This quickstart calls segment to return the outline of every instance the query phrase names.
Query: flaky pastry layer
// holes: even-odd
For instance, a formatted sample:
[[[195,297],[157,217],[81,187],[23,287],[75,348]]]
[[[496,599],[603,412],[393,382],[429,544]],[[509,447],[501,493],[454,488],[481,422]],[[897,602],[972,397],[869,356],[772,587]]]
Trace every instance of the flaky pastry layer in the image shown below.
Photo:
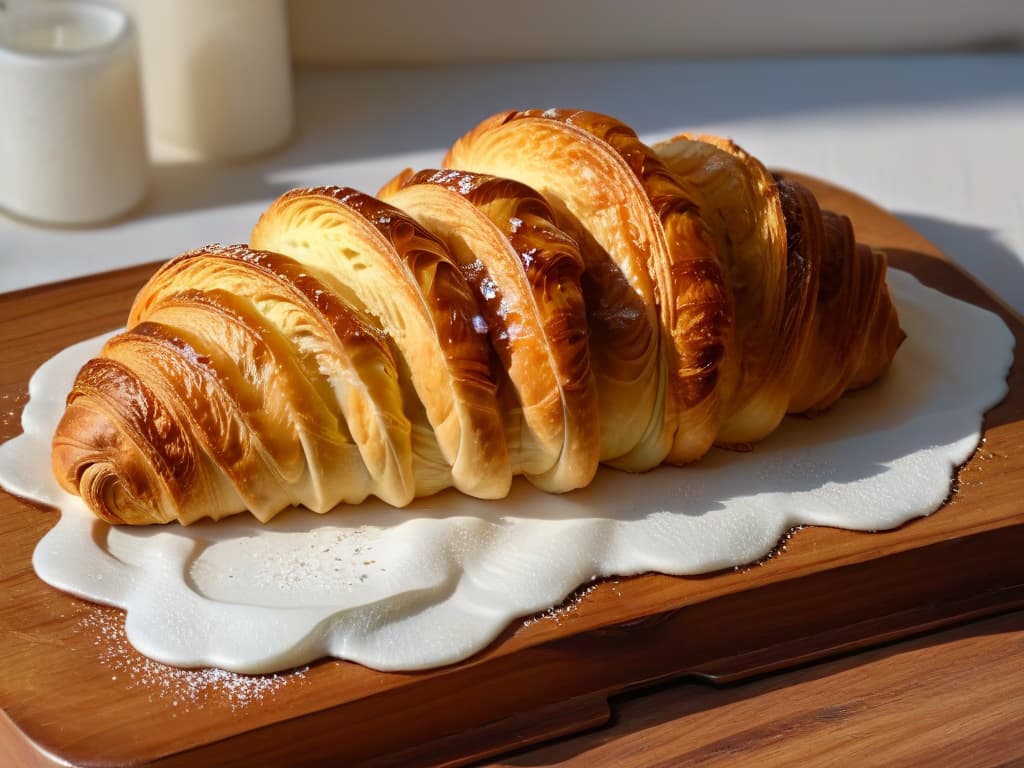
[[[884,373],[903,337],[885,281],[885,255],[857,243],[848,218],[820,209],[809,189],[772,173],[728,139],[682,134],[651,148],[615,118],[584,111],[532,110],[495,114],[455,142],[439,170],[400,173],[373,197],[344,187],[298,189],[279,197],[259,219],[246,246],[207,246],[172,259],[143,287],[130,312],[127,332],[113,338],[79,374],[53,441],[52,463],[57,480],[106,521],[135,524],[215,519],[247,510],[264,522],[293,504],[319,512],[375,496],[397,507],[450,486],[480,499],[505,497],[517,473],[545,491],[562,492],[588,485],[601,461],[630,472],[698,460],[714,444],[745,448],[771,432],[788,412],[821,412],[849,389],[866,385]]]

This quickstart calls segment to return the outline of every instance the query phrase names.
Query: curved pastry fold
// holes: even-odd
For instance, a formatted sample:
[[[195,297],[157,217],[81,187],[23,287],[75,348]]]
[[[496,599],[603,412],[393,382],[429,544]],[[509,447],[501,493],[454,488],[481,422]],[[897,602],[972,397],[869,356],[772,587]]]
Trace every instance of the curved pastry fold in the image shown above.
[[[787,413],[822,411],[848,390],[868,384],[885,371],[904,336],[885,282],[886,256],[857,242],[848,218],[820,209],[812,193],[794,180],[773,176],[757,160],[725,138],[682,134],[651,148],[620,121],[588,111],[502,112],[477,126],[452,145],[441,170],[404,171],[372,197],[340,186],[294,190],[277,199],[257,222],[248,246],[207,246],[172,259],[141,289],[124,332],[80,371],[53,441],[52,462],[57,479],[106,521],[133,524],[218,518],[248,509],[263,522],[293,504],[321,512],[374,495],[397,507],[450,486],[482,499],[506,496],[515,473],[547,491],[564,492],[589,484],[600,461],[632,472],[699,459],[713,444],[745,448],[770,433]]]
[[[605,353],[593,355],[602,409],[602,459],[622,468],[642,470],[666,461],[680,464],[697,459],[709,449],[719,428],[720,404],[716,386],[732,312],[728,288],[707,229],[693,201],[651,149],[642,143],[628,126],[610,117],[580,110],[532,111],[499,113],[460,138],[447,153],[444,166],[514,178],[536,188],[558,209],[572,232],[586,232],[581,238],[590,289],[587,297],[595,348]]]
[[[209,247],[180,256],[163,267],[140,294],[133,309],[131,330],[108,341],[99,357],[79,374],[54,441],[54,466],[63,485],[73,491],[82,488],[79,472],[94,472],[101,462],[119,468],[109,473],[105,495],[118,494],[120,504],[103,504],[101,517],[116,522],[192,521],[206,516],[216,518],[248,509],[264,521],[294,502],[322,511],[339,501],[322,486],[333,479],[344,488],[343,500],[362,501],[370,488],[334,395],[316,372],[319,358],[332,353],[344,360],[358,351],[343,346],[340,319],[331,327],[321,322],[314,307],[317,285],[307,285],[308,295],[286,278],[299,273],[297,265],[275,254],[257,254],[243,247]],[[323,471],[346,457],[358,472],[348,477],[323,476]],[[258,303],[280,301],[279,327],[258,308]],[[132,481],[137,473],[123,469],[139,464],[147,469],[146,482]],[[119,387],[96,378],[113,370],[122,381]],[[84,447],[104,448],[100,463]],[[116,448],[106,444],[97,431],[116,438]]]
[[[430,170],[402,173],[380,191],[379,196],[407,212],[445,242],[472,289],[488,329],[490,341],[515,397],[505,406],[507,442],[512,446],[513,468],[545,491],[562,492],[585,486],[592,480],[599,461],[599,420],[597,394],[591,370],[585,308],[580,282],[583,265],[576,242],[555,226],[553,212],[539,193],[516,181],[467,172]]]
[[[653,147],[698,204],[702,216],[709,223],[736,302],[735,350],[729,345],[724,368],[726,411],[717,442],[724,445],[743,445],[755,442],[773,431],[785,413],[812,413],[826,409],[847,390],[870,383],[885,370],[904,336],[885,282],[886,256],[857,243],[848,218],[820,209],[812,193],[794,180],[772,176],[761,163],[731,141],[718,137],[683,133]]]
[[[756,441],[773,430],[786,411],[785,349],[788,339],[781,333],[787,286],[787,229],[780,194],[774,179],[761,163],[728,140],[717,137],[682,134],[652,147],[680,184],[695,201],[712,234],[719,259],[733,295],[736,318],[727,341],[722,377],[723,419],[716,441],[722,444],[744,444]]]
[[[408,215],[373,197],[345,188],[317,188],[291,191],[277,200],[262,216],[251,234],[252,247],[281,252],[299,261],[372,318],[379,331],[389,339],[398,357],[402,382],[412,384],[403,399],[407,407],[423,410],[425,417],[410,413],[422,457],[438,471],[450,466],[451,483],[433,480],[417,496],[451,485],[468,494],[482,498],[500,498],[507,494],[512,479],[491,366],[491,353],[474,296],[446,247]]]

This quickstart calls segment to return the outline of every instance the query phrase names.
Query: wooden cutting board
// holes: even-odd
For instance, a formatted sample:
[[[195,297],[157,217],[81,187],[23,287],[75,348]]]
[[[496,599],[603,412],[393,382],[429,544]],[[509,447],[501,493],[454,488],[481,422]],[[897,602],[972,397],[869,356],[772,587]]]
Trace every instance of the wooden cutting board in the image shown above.
[[[851,193],[808,178],[824,206],[851,215],[860,240],[889,251],[892,265],[911,271],[927,284],[1001,314],[1018,339],[1007,400],[987,414],[983,444],[960,472],[956,490],[941,511],[889,533],[869,534],[822,528],[803,528],[789,539],[784,552],[760,565],[691,579],[651,575],[602,582],[559,611],[509,627],[489,648],[464,663],[417,674],[387,674],[331,659],[281,678],[252,681],[171,670],[141,658],[122,642],[123,614],[67,596],[43,584],[32,572],[31,553],[38,539],[55,523],[57,513],[0,493],[0,764],[26,765],[256,766],[261,765],[451,765],[607,722],[609,695],[661,680],[687,675],[729,681],[1024,605],[1024,381],[1022,321],[899,219]],[[0,337],[5,359],[0,374],[0,441],[15,435],[30,373],[63,346],[121,325],[135,292],[157,266],[149,265],[0,296]]]

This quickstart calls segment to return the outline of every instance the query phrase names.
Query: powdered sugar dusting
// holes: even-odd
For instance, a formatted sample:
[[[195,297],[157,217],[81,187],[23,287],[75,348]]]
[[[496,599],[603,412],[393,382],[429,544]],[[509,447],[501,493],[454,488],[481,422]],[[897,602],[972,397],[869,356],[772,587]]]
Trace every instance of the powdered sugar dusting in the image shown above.
[[[596,580],[577,589],[561,603],[523,620],[523,626],[530,626],[540,622],[551,621],[557,626],[561,626],[564,621],[576,613],[585,602],[588,597],[600,588],[610,589],[615,596],[620,597],[621,593],[618,586],[621,582],[617,579],[608,579],[601,581]]]
[[[286,687],[305,684],[308,667],[267,675],[243,675],[217,668],[189,669],[165,665],[141,655],[131,646],[126,636],[123,611],[95,606],[78,622],[97,650],[100,663],[111,671],[111,681],[123,682],[127,686],[145,688],[150,703],[158,699],[183,712],[195,707],[225,704],[236,712],[254,704],[270,701],[275,694]]]
[[[19,415],[28,397],[22,393],[14,394],[4,393],[0,395],[0,432],[7,432],[9,428],[17,423]]]

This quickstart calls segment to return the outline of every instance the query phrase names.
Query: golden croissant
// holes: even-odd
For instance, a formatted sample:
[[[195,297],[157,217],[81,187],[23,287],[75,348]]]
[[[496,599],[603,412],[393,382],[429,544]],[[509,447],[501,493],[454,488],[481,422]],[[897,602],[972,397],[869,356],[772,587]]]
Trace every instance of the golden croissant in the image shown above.
[[[258,221],[248,246],[207,246],[172,259],[142,288],[129,314],[128,331],[113,338],[79,373],[53,441],[52,464],[57,479],[105,521],[138,524],[215,519],[248,510],[263,522],[293,504],[319,512],[374,496],[397,507],[450,486],[477,498],[503,498],[516,474],[549,493],[587,486],[601,462],[628,471],[693,462],[715,445],[744,448],[770,434],[787,412],[820,412],[851,388],[867,385],[885,371],[903,337],[885,279],[885,255],[855,242],[848,218],[820,210],[812,194],[795,181],[775,176],[727,139],[683,134],[650,148],[614,118],[586,111],[504,112],[481,123],[451,146],[441,169],[401,173],[373,197],[344,187],[293,190],[275,201]]]

